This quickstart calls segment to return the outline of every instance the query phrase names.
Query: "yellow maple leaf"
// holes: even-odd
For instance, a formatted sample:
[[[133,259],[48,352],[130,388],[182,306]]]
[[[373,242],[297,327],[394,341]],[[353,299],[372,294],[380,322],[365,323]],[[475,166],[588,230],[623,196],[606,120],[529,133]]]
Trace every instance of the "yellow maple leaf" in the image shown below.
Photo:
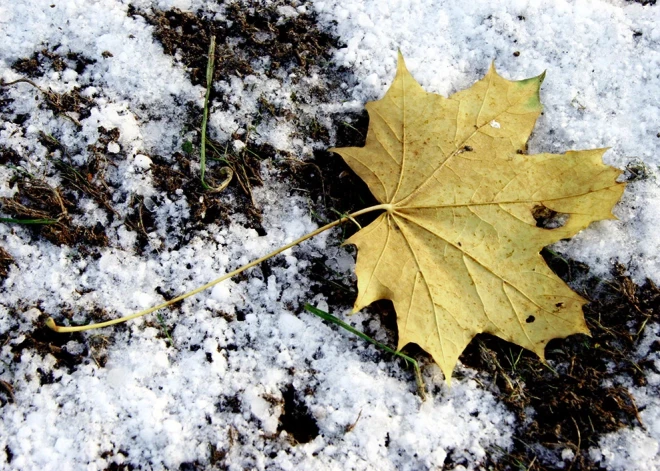
[[[602,163],[603,149],[552,154],[525,155],[526,142],[542,109],[538,93],[544,75],[520,81],[505,80],[491,67],[486,76],[471,87],[448,98],[425,92],[410,74],[400,53],[394,82],[382,100],[366,104],[370,119],[365,147],[333,148],[367,184],[375,197],[387,210],[346,242],[358,246],[356,270],[359,290],[354,312],[380,299],[391,299],[396,310],[399,333],[398,350],[413,341],[429,353],[449,380],[460,355],[474,336],[485,331],[533,351],[543,360],[545,346],[551,339],[589,332],[581,312],[585,301],[550,270],[539,253],[544,246],[572,236],[596,220],[615,218],[610,211],[622,194],[625,184],[615,182],[621,171]],[[570,216],[562,227],[551,229],[537,227],[532,212],[538,205]]]

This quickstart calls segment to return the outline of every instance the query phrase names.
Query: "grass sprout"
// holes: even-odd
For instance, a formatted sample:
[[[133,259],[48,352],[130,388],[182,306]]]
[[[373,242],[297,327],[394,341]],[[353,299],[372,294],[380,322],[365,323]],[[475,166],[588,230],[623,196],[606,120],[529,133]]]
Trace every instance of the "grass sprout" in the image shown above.
[[[204,101],[203,116],[201,132],[200,163],[200,175],[201,183],[204,189],[213,192],[221,192],[228,186],[233,176],[233,170],[229,167],[225,167],[225,178],[221,184],[214,188],[207,184],[206,179],[206,135],[208,120],[208,104],[212,88],[216,41],[215,36],[211,36],[209,48],[206,75],[207,86]]]

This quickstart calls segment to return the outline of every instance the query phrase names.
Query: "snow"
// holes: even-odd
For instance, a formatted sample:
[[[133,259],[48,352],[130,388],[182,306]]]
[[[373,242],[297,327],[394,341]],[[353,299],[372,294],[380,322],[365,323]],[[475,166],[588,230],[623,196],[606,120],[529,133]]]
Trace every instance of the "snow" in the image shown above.
[[[222,19],[224,6],[200,0],[17,0],[0,5],[0,75],[6,82],[20,78],[10,64],[50,46],[96,60],[80,73],[70,67],[35,80],[42,87],[65,93],[77,87],[95,102],[90,116],[80,120],[83,129],[39,106],[39,93],[25,82],[6,89],[14,113],[29,115],[23,127],[7,121],[0,126],[0,145],[16,150],[30,173],[44,175],[49,167],[48,151],[38,140],[40,132],[57,136],[77,164],[87,160],[87,146],[98,141],[100,126],[119,129],[120,137],[106,146],[116,165],[109,176],[119,187],[118,211],[127,210],[131,194],[150,200],[159,229],[150,240],[162,249],[142,255],[135,250],[137,234],[116,219],[112,224],[94,201],[85,202],[84,225],[104,224],[111,244],[97,258],[32,237],[25,227],[0,224],[0,244],[15,260],[0,294],[0,333],[8,339],[0,348],[0,379],[14,386],[15,402],[3,405],[0,432],[0,467],[19,469],[104,469],[113,463],[171,470],[193,461],[210,468],[212,450],[223,453],[230,469],[438,469],[450,458],[474,470],[495,449],[510,449],[514,416],[466,370],[448,389],[437,366],[427,365],[423,374],[432,394],[423,404],[416,395],[411,373],[369,345],[327,325],[300,307],[309,301],[326,310],[333,300],[307,297],[309,260],[327,254],[334,269],[349,274],[353,259],[338,243],[337,234],[325,234],[286,254],[265,280],[254,269],[245,280],[228,281],[161,314],[175,345],[170,347],[154,315],[115,329],[85,336],[93,349],[74,339],[63,347],[71,354],[88,354],[72,371],[56,365],[56,357],[24,348],[17,360],[11,350],[21,344],[41,314],[72,310],[74,322],[83,322],[95,307],[121,316],[163,301],[160,290],[180,295],[315,229],[305,198],[289,195],[276,174],[264,166],[264,185],[253,194],[263,214],[264,237],[245,227],[238,216],[226,226],[208,225],[178,246],[180,221],[189,215],[188,201],[158,197],[150,171],[154,153],[170,158],[184,143],[186,106],[201,107],[205,89],[191,84],[182,66],[164,53],[144,18],[127,15],[128,7],[201,11]],[[229,97],[225,107],[212,104],[209,134],[239,150],[246,144],[232,135],[256,122],[260,96],[282,109],[311,114],[326,124],[334,113],[362,110],[365,102],[381,97],[392,79],[398,47],[404,53],[409,69],[426,89],[447,95],[479,80],[493,59],[500,73],[509,78],[525,78],[549,71],[541,93],[545,109],[528,148],[531,153],[611,146],[605,161],[622,169],[637,159],[646,165],[650,177],[632,182],[615,211],[620,220],[600,222],[557,248],[606,277],[614,261],[623,262],[638,283],[648,277],[660,283],[660,188],[658,184],[660,99],[660,9],[612,1],[502,1],[363,0],[359,2],[318,0],[307,3],[291,1],[278,7],[283,19],[314,11],[324,28],[340,37],[345,46],[335,51],[333,61],[350,69],[357,81],[342,86],[343,102],[329,100],[307,108],[290,98],[325,80],[321,71],[308,77],[267,77],[258,67],[254,75],[214,84]],[[630,386],[646,428],[626,429],[604,437],[590,455],[612,469],[660,469],[660,375],[649,374],[647,387]],[[278,425],[284,410],[283,390],[291,384],[316,421],[320,434],[308,443],[294,445]],[[254,127],[255,141],[306,158],[320,145],[298,135],[288,122],[263,118]],[[660,362],[649,346],[660,336],[660,328],[649,325],[639,355]],[[12,170],[0,166],[0,196],[12,196]],[[360,327],[369,314],[360,312],[349,321]],[[571,450],[562,451],[562,459],[571,460]]]

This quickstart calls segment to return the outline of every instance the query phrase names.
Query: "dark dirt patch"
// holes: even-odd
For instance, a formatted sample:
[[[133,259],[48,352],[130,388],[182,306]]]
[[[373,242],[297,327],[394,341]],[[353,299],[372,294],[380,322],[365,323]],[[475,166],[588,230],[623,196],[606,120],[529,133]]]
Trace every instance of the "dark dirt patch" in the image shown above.
[[[326,151],[316,151],[312,161],[284,160],[277,163],[284,178],[291,182],[291,194],[306,195],[312,203],[311,208],[319,225],[324,225],[345,215],[370,206],[378,204],[365,183],[356,175],[338,154]],[[317,283],[309,288],[309,298],[321,293],[337,305],[353,305],[357,291],[350,281],[332,271],[326,264],[326,257],[308,259],[312,266],[309,274]],[[368,115],[365,111],[360,113],[341,115],[334,118],[333,125],[336,130],[336,141],[332,144],[336,147],[364,146],[368,127]],[[344,241],[360,229],[353,222],[347,222],[341,226],[340,241]],[[379,214],[374,212],[358,217],[357,220],[363,228],[374,220]],[[298,257],[307,258],[303,252],[294,248]]]
[[[20,165],[21,158],[17,152],[12,149],[4,147],[5,146],[0,146],[0,165],[11,165],[16,166]]]
[[[83,216],[83,210],[78,206],[82,198],[92,199],[107,215],[109,224],[118,219],[137,234],[139,251],[148,245],[148,231],[155,230],[155,222],[150,212],[144,210],[144,203],[140,197],[134,197],[129,203],[126,214],[122,214],[114,207],[113,198],[115,188],[106,178],[107,170],[116,163],[112,160],[119,157],[105,152],[109,143],[117,140],[120,136],[118,128],[108,129],[99,126],[99,139],[87,147],[87,160],[82,164],[74,164],[67,150],[55,137],[41,133],[40,143],[49,151],[52,175],[58,175],[61,183],[58,187],[52,187],[44,180],[36,178],[22,168],[19,155],[12,151],[8,151],[2,154],[16,167],[16,174],[10,182],[18,190],[13,197],[0,199],[1,211],[18,221],[14,223],[28,225],[35,236],[40,236],[58,245],[85,247],[104,247],[109,245],[104,224],[98,223],[92,227],[83,226],[74,222],[74,216]]]
[[[206,469],[206,466],[201,463],[197,461],[193,461],[195,462],[186,462],[182,463],[179,467],[179,471],[196,471]]]
[[[79,332],[63,334],[55,332],[45,326],[45,322],[49,316],[58,320],[67,319],[66,325],[80,325],[73,321],[76,312],[69,308],[63,308],[55,312],[45,312],[39,303],[36,307],[44,312],[34,324],[34,329],[24,334],[24,340],[19,344],[12,347],[15,361],[19,362],[23,350],[31,350],[42,356],[49,354],[53,355],[57,360],[53,369],[66,368],[69,374],[73,372],[79,364],[93,361],[99,369],[107,364],[107,348],[112,341],[113,337],[100,334],[89,336]],[[87,312],[87,317],[90,322],[102,322],[115,318],[106,309],[97,307]],[[71,341],[76,341],[82,345],[81,351],[74,353],[67,351],[66,344]],[[41,382],[47,382],[54,377],[52,371],[41,372]],[[114,330],[121,331],[126,329],[126,325],[120,325]]]
[[[202,187],[199,175],[193,164],[196,157],[178,151],[173,157],[174,162],[169,162],[159,156],[152,156],[153,164],[151,168],[155,188],[166,193],[170,199],[176,201],[184,194],[191,210],[191,218],[186,224],[183,238],[191,236],[193,231],[212,223],[223,225],[229,221],[232,214],[241,213],[246,217],[248,227],[253,228],[262,235],[266,234],[261,222],[261,214],[255,207],[252,201],[251,188],[262,183],[258,171],[259,163],[255,162],[258,158],[251,154],[241,153],[237,156],[231,156],[221,165],[208,170],[206,181],[213,188],[224,179],[221,168],[228,167],[234,169],[234,176],[227,191],[233,191],[234,202],[228,205],[226,195],[207,191]],[[263,145],[262,148],[250,149],[261,158],[270,158],[272,150]],[[212,149],[206,156],[213,158],[217,155]]]
[[[8,96],[7,88],[3,87],[0,87],[0,112],[5,112],[10,106],[14,101],[13,99]]]
[[[43,99],[43,104],[57,115],[61,116],[73,122],[76,126],[81,127],[80,123],[77,119],[84,119],[90,115],[90,110],[93,105],[93,99],[83,96],[80,92],[80,87],[75,87],[71,91],[64,93],[56,93],[49,88],[47,89],[41,87],[31,80],[22,78],[12,82],[0,82],[0,86],[4,88],[12,86],[30,86],[39,91]],[[27,119],[26,115],[19,114],[11,121],[17,124],[21,124]]]
[[[93,59],[87,58],[77,53],[70,52],[63,54],[59,52],[55,49],[43,49],[34,53],[31,57],[16,60],[11,67],[18,73],[30,78],[36,78],[43,77],[47,72],[52,71],[62,72],[67,69],[75,70],[79,74],[83,73],[86,67],[97,62]]]
[[[15,403],[16,401],[14,393],[14,388],[11,383],[0,379],[0,408],[4,407],[7,403]],[[7,449],[8,462],[10,462],[12,457],[11,452],[7,446],[6,451]]]
[[[299,192],[307,195],[316,205],[315,210],[326,218],[325,223],[337,218],[342,214],[347,214],[372,205],[378,204],[366,185],[350,168],[338,154],[326,151],[317,151],[314,155],[314,161],[304,162],[292,160],[279,162],[283,174],[292,181],[292,192]],[[336,130],[336,138],[335,147],[364,146],[368,125],[368,115],[365,111],[358,114],[336,116],[333,122],[333,126]],[[376,214],[368,214],[358,219],[363,226],[375,218]],[[345,236],[349,237],[355,230],[347,229]],[[325,138],[325,142],[330,147],[329,139]]]
[[[44,180],[28,173],[23,166],[23,158],[11,149],[0,149],[0,163],[13,166],[16,173],[10,184],[15,185],[18,191],[12,198],[3,198],[0,202],[2,212],[19,222],[14,223],[28,225],[35,236],[44,238],[57,245],[88,247],[104,247],[109,243],[104,228],[100,223],[93,227],[85,227],[73,222],[74,216],[83,214],[78,204],[82,197],[89,197],[108,212],[110,221],[119,215],[111,205],[113,191],[104,178],[106,168],[113,163],[108,160],[105,150],[108,143],[120,137],[117,129],[108,130],[99,127],[100,136],[97,142],[88,147],[89,156],[85,165],[74,165],[67,149],[54,136],[41,133],[39,141],[48,151],[51,165],[48,176],[59,175],[62,184],[54,188]],[[2,83],[0,89],[4,93],[8,87],[31,87],[37,90],[47,108],[79,125],[78,119],[88,117],[93,100],[82,96],[78,88],[63,94],[56,93],[49,89],[44,89],[27,77],[14,82]],[[38,78],[48,72],[72,69],[80,73],[93,61],[76,54],[61,55],[51,50],[43,50],[26,59],[19,60],[13,66],[15,70],[29,77]],[[7,107],[3,107],[3,118],[22,126],[29,119],[28,115],[15,114]]]
[[[31,87],[37,91],[42,100],[40,106],[50,110],[55,114],[71,121],[80,128],[80,120],[88,117],[94,104],[93,99],[82,95],[80,87],[74,87],[71,91],[64,93],[58,93],[50,89],[39,86],[34,80],[52,72],[61,72],[68,69],[74,70],[79,74],[83,73],[88,65],[95,63],[95,60],[87,58],[77,53],[70,52],[65,54],[58,53],[57,49],[44,49],[27,58],[19,59],[12,64],[12,68],[23,76],[17,80],[9,82],[0,81],[0,110],[8,115],[3,117],[6,120],[21,125],[30,117],[24,114],[11,114],[9,108],[12,100],[6,97],[6,90],[10,87]]]
[[[21,355],[24,350],[32,350],[43,356],[50,354],[56,358],[55,368],[66,368],[69,373],[73,372],[77,365],[85,361],[90,351],[86,347],[83,352],[79,354],[72,354],[67,351],[64,345],[73,340],[86,344],[82,334],[78,333],[67,335],[62,335],[40,326],[25,335],[25,339],[20,343],[12,347],[13,362],[21,362]],[[48,383],[50,377],[52,380],[52,372],[47,372],[41,371],[42,383]]]
[[[266,73],[270,77],[273,72],[281,68],[307,74],[311,66],[330,61],[330,49],[337,46],[337,39],[319,30],[312,14],[301,14],[294,18],[285,18],[278,12],[276,3],[266,5],[254,0],[246,5],[234,3],[228,5],[225,13],[226,21],[214,21],[175,9],[167,11],[155,11],[151,15],[129,6],[129,15],[140,15],[155,27],[154,36],[162,43],[165,53],[178,57],[188,70],[193,84],[206,86],[207,54],[211,36],[216,35],[216,67],[213,80],[224,80],[233,75],[241,77],[254,73],[252,62],[266,60],[270,65]]]
[[[133,464],[129,463],[125,463],[119,464],[116,462],[111,462],[105,469],[104,471],[132,471],[137,468]],[[106,451],[101,453],[100,457],[107,460],[115,457],[119,460],[124,461],[129,457],[129,452],[124,450],[118,450],[116,454],[112,451]]]
[[[292,385],[288,385],[282,393],[284,401],[283,413],[280,417],[280,430],[284,430],[293,437],[297,443],[308,443],[318,436],[319,429],[315,420],[304,401],[300,398]]]
[[[293,18],[285,18],[277,11],[278,3],[265,5],[257,1],[246,4],[233,3],[226,7],[225,20],[219,21],[174,9],[167,11],[143,11],[129,7],[128,15],[138,15],[154,26],[154,36],[163,46],[165,52],[175,57],[185,66],[192,83],[206,86],[207,54],[211,36],[216,36],[214,81],[230,82],[232,76],[244,77],[255,72],[255,64],[261,70],[266,63],[266,77],[279,78],[293,74],[299,77],[306,76],[317,66],[329,64],[332,48],[339,46],[336,39],[318,29],[313,14],[301,14]],[[224,179],[223,168],[232,167],[234,177],[228,189],[237,201],[230,208],[220,202],[226,198],[203,191],[198,177],[189,171],[191,158],[197,159],[200,144],[198,132],[194,142],[190,142],[188,151],[174,156],[174,162],[156,158],[157,168],[153,174],[161,173],[156,186],[169,192],[182,191],[192,208],[193,226],[218,222],[239,211],[246,216],[248,226],[265,235],[260,214],[252,199],[252,187],[261,184],[260,169],[262,160],[280,160],[289,158],[269,146],[252,142],[249,126],[239,130],[226,142],[210,142],[207,147],[210,187]],[[258,105],[262,116],[279,118],[294,122],[304,136],[315,138],[328,135],[328,131],[311,118],[292,115],[290,111],[279,109],[262,96]],[[223,91],[211,89],[210,101],[215,108],[227,109],[230,97],[225,96]],[[189,129],[199,129],[202,110],[191,107],[189,111]],[[320,88],[296,98],[302,102],[321,97],[326,92]],[[230,142],[241,139],[247,147],[243,151],[234,152]]]
[[[239,396],[222,396],[219,402],[215,404],[216,410],[223,412],[229,411],[235,414],[241,413],[242,409],[242,402]]]

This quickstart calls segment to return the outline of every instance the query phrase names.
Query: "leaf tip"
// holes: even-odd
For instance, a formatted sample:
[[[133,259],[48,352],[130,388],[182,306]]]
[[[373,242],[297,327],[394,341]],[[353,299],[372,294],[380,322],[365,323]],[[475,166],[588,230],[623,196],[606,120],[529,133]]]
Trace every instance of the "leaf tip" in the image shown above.
[[[537,76],[539,83],[540,84],[544,81],[546,76],[547,70],[544,70],[541,74]]]
[[[397,75],[404,72],[408,72],[409,75],[409,73],[406,66],[404,57],[400,49],[398,49],[397,58]]]
[[[537,349],[534,350],[534,354],[535,352],[539,358],[539,359],[543,364],[548,365],[547,358],[546,360],[545,353],[545,347],[547,343],[547,342]]]

